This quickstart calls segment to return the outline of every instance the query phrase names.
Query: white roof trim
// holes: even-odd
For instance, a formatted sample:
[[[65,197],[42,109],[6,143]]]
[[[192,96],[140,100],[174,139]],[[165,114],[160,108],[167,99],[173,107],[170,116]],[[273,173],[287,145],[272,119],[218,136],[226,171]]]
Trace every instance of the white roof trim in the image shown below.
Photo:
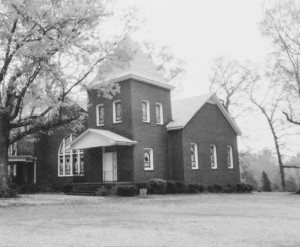
[[[172,90],[176,89],[175,88],[174,86],[164,83],[163,83],[149,79],[148,79],[144,77],[132,74],[128,74],[123,76],[108,80],[107,82],[116,83],[124,81],[129,79],[133,79],[150,84],[156,86],[167,89]],[[94,83],[91,85],[87,87],[91,89],[94,88],[95,88],[103,82],[98,82],[100,83]]]
[[[211,93],[212,94],[208,94],[207,97],[196,109],[183,124],[178,125],[174,125],[174,123],[172,120],[167,126],[167,130],[174,130],[183,129],[195,115],[204,105],[205,103],[209,103],[209,101],[211,101],[216,104],[224,116],[236,133],[238,135],[242,135],[242,133],[241,131],[229,114],[218,99],[215,94]]]
[[[116,145],[130,146],[136,144],[137,142],[124,137],[113,132],[107,130],[93,129],[89,128],[84,132],[77,138],[66,146],[66,148],[75,149],[87,149],[97,147],[115,146]]]

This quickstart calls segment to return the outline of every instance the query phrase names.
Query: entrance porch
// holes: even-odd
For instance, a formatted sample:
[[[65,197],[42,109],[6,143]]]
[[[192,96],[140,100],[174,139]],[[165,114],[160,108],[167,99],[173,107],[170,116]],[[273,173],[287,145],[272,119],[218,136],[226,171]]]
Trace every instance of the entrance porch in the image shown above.
[[[85,182],[90,183],[113,184],[120,182],[133,182],[133,146],[136,142],[112,132],[107,130],[89,129],[68,145],[68,148],[76,150],[84,150],[85,164]]]
[[[8,171],[9,179],[12,184],[18,185],[31,184],[35,184],[36,182],[36,158],[31,156],[21,155],[23,156],[17,155],[19,156],[9,156],[9,160]]]

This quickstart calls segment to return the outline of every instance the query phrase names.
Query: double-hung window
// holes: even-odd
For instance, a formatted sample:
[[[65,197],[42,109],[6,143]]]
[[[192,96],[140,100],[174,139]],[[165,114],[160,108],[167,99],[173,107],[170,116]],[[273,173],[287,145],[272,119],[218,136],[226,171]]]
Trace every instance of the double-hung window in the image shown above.
[[[149,148],[145,148],[144,151],[144,170],[152,170],[154,169],[153,164],[153,149]]]
[[[229,169],[233,169],[233,155],[232,148],[231,146],[227,146],[227,164]]]
[[[162,104],[158,103],[156,103],[156,123],[159,124],[163,124],[163,111]]]
[[[211,145],[210,148],[210,154],[211,168],[213,169],[217,169],[217,152],[216,147],[215,145]]]
[[[196,143],[192,143],[191,146],[191,165],[192,169],[197,169],[199,168],[198,161],[198,148]]]
[[[150,110],[149,101],[143,100],[142,103],[142,116],[143,122],[148,122],[149,124],[150,120]]]
[[[104,106],[102,103],[101,105],[97,105],[96,108],[97,125],[97,126],[101,126],[104,125],[104,116],[105,118],[104,111]]]
[[[11,156],[16,156],[17,154],[17,142],[16,142],[12,144],[11,144],[8,149],[8,155]]]
[[[119,99],[118,101],[114,101],[113,104],[113,122],[116,123],[122,122],[122,111],[121,102]]]

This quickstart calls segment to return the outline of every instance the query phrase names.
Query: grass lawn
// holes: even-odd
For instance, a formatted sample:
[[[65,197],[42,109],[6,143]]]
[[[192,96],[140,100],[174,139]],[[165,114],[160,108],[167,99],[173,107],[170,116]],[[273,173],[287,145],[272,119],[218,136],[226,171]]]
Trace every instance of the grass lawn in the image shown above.
[[[252,194],[208,194],[149,196],[145,198],[97,197],[85,197],[54,194],[23,195],[17,199],[0,199],[0,246],[56,246],[182,246],[186,247],[193,246],[282,246],[286,247],[295,246],[300,246],[300,196],[287,193],[254,193]]]

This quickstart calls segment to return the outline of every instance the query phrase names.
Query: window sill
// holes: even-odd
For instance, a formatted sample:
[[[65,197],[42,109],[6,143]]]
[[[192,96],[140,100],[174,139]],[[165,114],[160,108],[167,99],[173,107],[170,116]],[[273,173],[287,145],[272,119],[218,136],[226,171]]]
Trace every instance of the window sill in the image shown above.
[[[85,175],[83,174],[77,174],[75,175],[58,175],[58,177],[63,177],[61,178],[66,177],[80,177]]]
[[[104,126],[104,124],[97,124],[97,128],[98,127]]]
[[[117,121],[115,122],[114,120],[113,124],[123,123],[121,122],[123,121]]]

